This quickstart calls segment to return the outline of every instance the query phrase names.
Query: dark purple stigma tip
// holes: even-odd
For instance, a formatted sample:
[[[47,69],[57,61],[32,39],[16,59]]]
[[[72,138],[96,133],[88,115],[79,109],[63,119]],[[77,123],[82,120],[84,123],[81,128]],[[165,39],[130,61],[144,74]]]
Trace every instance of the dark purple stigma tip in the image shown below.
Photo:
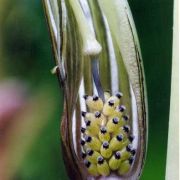
[[[131,134],[128,138],[130,142],[134,142],[133,141],[135,137],[132,135]]]
[[[83,97],[86,101],[88,97],[88,95],[85,95]]]
[[[120,118],[116,117],[112,119],[112,121],[114,124],[118,124],[119,120],[119,119]]]
[[[93,97],[93,101],[96,101],[100,98],[98,96],[94,95]]]
[[[88,149],[87,151],[87,155],[90,156],[92,156],[94,152],[92,149]]]
[[[123,115],[122,118],[126,121],[130,120],[128,119],[130,118],[126,115]]]
[[[84,160],[86,157],[86,153],[82,152],[81,155],[81,156]]]
[[[82,139],[81,139],[80,143],[83,147],[85,145],[85,141]]]
[[[120,105],[119,107],[118,105],[118,111],[120,112],[124,112],[126,108],[124,105]]]
[[[96,118],[100,118],[101,116],[101,114],[98,110],[96,113],[95,111],[95,116]]]
[[[86,134],[85,139],[86,142],[91,142],[92,138],[91,136],[87,136]]]
[[[101,156],[100,156],[97,158],[98,164],[103,164],[104,160],[105,159]]]
[[[85,117],[87,113],[87,112],[82,111],[81,114],[84,118]]]
[[[130,165],[133,163],[134,159],[135,158],[131,157],[128,159]]]
[[[86,129],[87,128],[81,127],[81,133],[85,133]]]
[[[105,126],[102,126],[100,129],[101,133],[104,134],[108,131],[107,130]]]
[[[123,126],[123,130],[127,133],[131,132],[130,131],[130,129],[128,125],[124,125],[126,126]]]
[[[120,99],[123,95],[121,92],[118,92],[118,94],[117,92],[115,96]]]
[[[131,149],[131,154],[134,156],[136,154],[136,150],[134,148],[132,151]]]
[[[115,101],[112,100],[108,101],[108,105],[112,107],[113,105],[114,107],[114,102]]]
[[[88,160],[85,160],[84,163],[87,168],[89,168],[91,164]]]
[[[91,121],[90,120],[86,120],[85,122],[86,126],[90,126],[91,125]]]
[[[118,150],[116,153],[115,151],[115,159],[120,159],[121,158],[121,154]]]
[[[126,145],[126,150],[127,152],[131,152],[132,148],[132,145],[130,143],[127,147]]]
[[[123,135],[121,134],[117,135],[116,137],[118,141],[122,141],[123,139]]]
[[[103,148],[108,149],[109,148],[109,144],[108,141],[104,141],[103,144]]]

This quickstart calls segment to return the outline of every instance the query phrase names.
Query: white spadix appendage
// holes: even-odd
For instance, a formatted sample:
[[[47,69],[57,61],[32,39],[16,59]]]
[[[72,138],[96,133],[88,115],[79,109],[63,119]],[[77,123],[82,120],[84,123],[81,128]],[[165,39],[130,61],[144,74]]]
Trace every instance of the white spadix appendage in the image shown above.
[[[101,52],[102,48],[101,46],[96,39],[88,24],[84,14],[78,1],[79,0],[69,0],[69,2],[73,10],[75,17],[77,21],[79,30],[82,37],[83,43],[83,49],[84,55],[90,55],[95,56],[99,54]]]
[[[101,47],[99,43],[98,43],[96,39],[91,36],[89,36],[86,40],[85,42],[84,40],[84,45],[83,49],[84,55],[90,55],[95,56],[100,53],[102,48]]]

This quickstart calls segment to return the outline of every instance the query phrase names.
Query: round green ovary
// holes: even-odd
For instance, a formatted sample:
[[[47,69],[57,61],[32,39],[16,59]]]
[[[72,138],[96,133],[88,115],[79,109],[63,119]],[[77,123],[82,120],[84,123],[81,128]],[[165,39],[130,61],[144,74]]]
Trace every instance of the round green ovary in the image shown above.
[[[90,175],[95,176],[101,175],[104,176],[108,176],[111,172],[115,172],[119,174],[119,175],[123,175],[129,172],[131,168],[133,160],[134,152],[135,152],[130,145],[133,139],[129,134],[130,130],[130,126],[128,124],[128,119],[126,114],[125,107],[121,103],[121,97],[114,95],[108,97],[106,92],[106,102],[102,104],[102,100],[97,96],[87,96],[89,95],[84,96],[88,109],[90,109],[90,112],[82,112],[86,126],[86,129],[82,135],[86,143],[86,148],[83,149],[87,155],[85,159],[85,163],[89,162],[89,167],[86,166],[88,171]],[[97,173],[94,169],[97,168]],[[92,167],[94,168],[92,172]]]

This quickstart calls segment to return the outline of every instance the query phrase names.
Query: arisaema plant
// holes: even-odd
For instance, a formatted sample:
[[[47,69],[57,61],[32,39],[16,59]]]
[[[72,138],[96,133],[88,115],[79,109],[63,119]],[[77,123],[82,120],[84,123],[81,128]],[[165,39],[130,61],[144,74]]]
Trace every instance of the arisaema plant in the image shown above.
[[[142,171],[145,159],[147,139],[147,115],[146,96],[145,81],[141,54],[137,34],[129,6],[126,0],[43,0],[44,7],[50,32],[56,65],[53,71],[58,77],[61,86],[64,91],[64,113],[62,118],[60,131],[62,139],[62,148],[65,165],[70,179],[139,179]]]

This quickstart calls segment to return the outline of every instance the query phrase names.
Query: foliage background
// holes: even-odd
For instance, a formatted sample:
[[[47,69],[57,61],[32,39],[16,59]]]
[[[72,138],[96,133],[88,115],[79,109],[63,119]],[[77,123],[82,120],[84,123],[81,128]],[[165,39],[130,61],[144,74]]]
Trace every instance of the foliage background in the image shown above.
[[[46,123],[43,127],[33,139],[33,142],[15,171],[12,179],[23,180],[53,180],[57,179],[66,180],[67,178],[64,167],[60,147],[60,133],[59,135],[60,117],[63,110],[62,108],[63,96],[56,77],[50,74],[50,70],[54,65],[49,36],[41,2],[42,1],[15,0],[13,1],[7,0],[0,0],[0,82],[13,78],[19,79],[25,83],[28,88],[28,97],[33,99],[34,103],[39,107],[39,116],[43,116],[47,103],[53,108],[53,113],[49,113]],[[149,113],[149,137],[147,159],[142,178],[142,180],[150,180],[154,179],[161,180],[165,180],[165,172],[168,125],[169,111],[170,89],[171,67],[172,45],[172,34],[173,0],[128,0],[133,14],[139,37],[144,63],[145,73],[147,82]],[[40,97],[43,93],[44,95],[41,101],[37,100],[39,95]],[[35,118],[35,114],[31,113],[26,115]],[[21,143],[21,139],[17,142],[17,146]],[[31,132],[33,135],[33,128]]]

